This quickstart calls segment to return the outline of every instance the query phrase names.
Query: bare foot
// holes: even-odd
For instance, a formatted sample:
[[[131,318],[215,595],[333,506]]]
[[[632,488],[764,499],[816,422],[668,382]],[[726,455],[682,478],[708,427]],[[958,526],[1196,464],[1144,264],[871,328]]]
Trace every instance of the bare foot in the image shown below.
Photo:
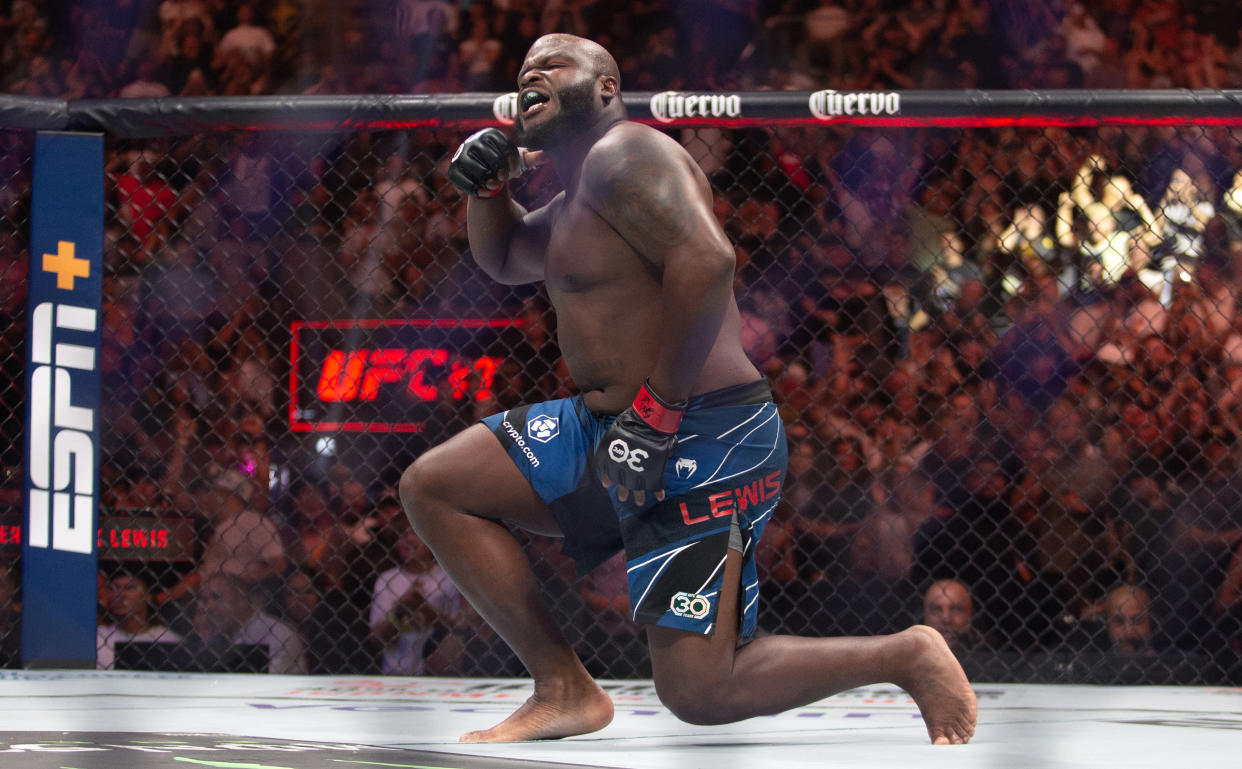
[[[550,685],[536,685],[535,693],[515,712],[499,724],[489,729],[469,732],[460,737],[460,742],[503,742],[554,739],[597,731],[608,725],[613,718],[614,710],[611,698],[588,677],[584,683],[561,687]]]
[[[912,695],[920,710],[933,744],[965,744],[974,735],[977,717],[976,697],[964,672],[939,632],[927,626],[915,625],[897,635],[908,644],[901,657],[901,674],[892,680]]]

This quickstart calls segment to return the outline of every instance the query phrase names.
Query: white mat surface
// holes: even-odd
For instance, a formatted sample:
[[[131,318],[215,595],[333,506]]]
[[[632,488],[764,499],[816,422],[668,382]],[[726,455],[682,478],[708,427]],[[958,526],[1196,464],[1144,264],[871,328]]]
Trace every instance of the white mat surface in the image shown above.
[[[873,769],[1100,769],[1113,767],[1165,769],[1242,766],[1242,689],[1220,688],[979,685],[980,715],[976,739],[968,746],[931,747],[913,702],[895,688],[860,688],[787,713],[720,727],[698,727],[680,723],[658,703],[650,682],[602,682],[616,702],[616,719],[600,733],[561,741],[495,745],[459,745],[459,733],[496,724],[531,693],[528,680],[313,677],[62,671],[0,671],[0,732],[44,732],[198,733],[424,749],[470,755],[575,763],[627,769],[722,769],[729,767],[866,767]]]

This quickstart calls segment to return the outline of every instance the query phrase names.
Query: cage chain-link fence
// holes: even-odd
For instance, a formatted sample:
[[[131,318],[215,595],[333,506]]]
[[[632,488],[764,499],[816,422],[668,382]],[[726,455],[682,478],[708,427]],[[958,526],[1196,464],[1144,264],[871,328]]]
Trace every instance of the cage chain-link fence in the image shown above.
[[[20,663],[20,635],[21,577],[19,565],[22,523],[21,473],[24,412],[24,369],[27,260],[25,236],[29,231],[29,199],[33,149],[32,137],[25,133],[0,130],[0,314],[0,471],[4,474],[0,487],[0,666],[11,667]]]
[[[882,129],[878,128],[671,129],[712,180],[716,215],[736,246],[745,349],[769,378],[791,440],[785,495],[761,544],[761,633],[879,634],[924,621],[940,630],[977,680],[1236,683],[1242,633],[1242,483],[1236,471],[1242,397],[1242,328],[1236,307],[1242,242],[1241,147],[1235,133],[1216,127]],[[104,306],[100,665],[141,668],[508,676],[523,668],[460,597],[406,524],[395,491],[402,470],[423,451],[492,411],[574,392],[556,347],[555,319],[539,286],[501,287],[471,263],[462,196],[446,181],[447,160],[465,133],[424,128],[405,132],[220,134],[108,143]],[[519,533],[554,611],[592,674],[618,678],[650,676],[643,634],[629,619],[624,564],[616,558],[579,582],[556,542]],[[20,337],[5,332],[5,450],[19,450]],[[538,205],[557,191],[545,168],[517,184],[519,198]],[[25,232],[23,183],[8,184],[3,229]],[[25,180],[27,143],[5,144],[0,174]],[[22,241],[8,236],[5,258],[20,262]]]

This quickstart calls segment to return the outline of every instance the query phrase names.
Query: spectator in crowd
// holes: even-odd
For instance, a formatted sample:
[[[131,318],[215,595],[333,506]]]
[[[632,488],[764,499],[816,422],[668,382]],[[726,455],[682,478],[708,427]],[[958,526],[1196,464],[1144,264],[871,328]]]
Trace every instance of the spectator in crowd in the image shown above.
[[[237,24],[223,34],[215,48],[215,56],[212,67],[226,70],[240,60],[254,72],[258,78],[264,79],[268,77],[276,50],[275,40],[271,32],[265,27],[256,24],[256,12],[253,4],[245,3],[237,7],[236,14]]]
[[[218,95],[214,87],[208,80],[202,68],[195,67],[187,74],[183,85],[177,95],[187,97],[202,97]]]
[[[1178,491],[1170,476],[1153,458],[1142,458],[1136,463],[1132,472],[1122,479],[1118,489],[1113,493],[1111,505],[1117,512],[1117,518],[1123,538],[1123,546],[1134,558],[1135,581],[1150,588],[1158,595],[1177,589],[1174,584],[1171,569],[1173,557],[1170,551],[1174,526],[1173,495]]]
[[[851,580],[859,588],[856,603],[867,633],[892,632],[909,624],[914,614],[911,604],[915,597],[915,587],[910,579],[915,561],[916,531],[936,514],[935,488],[929,476],[917,471],[904,472],[895,467],[882,472],[873,490],[874,505],[860,523],[852,543],[849,556]]]
[[[264,242],[275,231],[277,222],[271,211],[274,179],[277,169],[277,163],[262,137],[252,132],[239,135],[238,145],[228,163],[229,171],[222,185],[223,192],[242,220],[243,227],[242,240],[249,242]]]
[[[114,201],[117,221],[132,239],[136,247],[131,254],[131,262],[135,265],[146,264],[163,244],[168,241],[172,233],[172,225],[179,212],[180,199],[176,190],[157,172],[156,163],[158,156],[153,149],[141,149],[115,155],[105,169],[110,183],[109,194]]]
[[[290,506],[286,518],[296,531],[296,539],[291,549],[294,562],[300,567],[320,571],[325,563],[336,558],[336,548],[341,545],[343,537],[339,506],[335,510],[330,504],[330,493],[327,485],[308,481],[300,481],[289,490]]]
[[[117,94],[121,98],[164,98],[170,96],[172,92],[168,86],[159,79],[157,61],[152,58],[144,58],[136,61],[133,79],[121,88]],[[38,57],[31,61],[39,61]]]
[[[174,643],[181,641],[181,637],[161,624],[153,614],[154,605],[153,594],[147,578],[137,574],[121,572],[109,578],[104,589],[104,608],[109,622],[100,625],[97,629],[97,651],[96,668],[103,670],[113,669],[116,662],[117,643],[142,642]]]
[[[204,41],[214,43],[216,37],[215,32],[214,20],[207,4],[201,0],[161,0],[158,9],[158,17],[160,29],[159,40],[159,51],[166,56],[174,56],[180,52],[178,44],[185,29],[194,29],[201,35]]]
[[[838,583],[847,575],[842,565],[849,562],[848,553],[859,528],[874,506],[872,473],[867,464],[867,436],[845,433],[828,444],[826,452],[818,451],[819,437],[811,436],[797,443],[791,451],[784,494],[792,513],[792,526],[798,558],[800,580],[807,585],[822,582]]]
[[[969,494],[966,484],[968,478],[976,478],[971,473],[981,450],[977,434],[981,423],[981,404],[966,391],[959,389],[949,394],[938,411],[935,420],[929,427],[930,447],[921,462],[921,468],[932,478],[937,490],[937,504],[956,510],[968,500]]]
[[[373,641],[383,649],[381,671],[384,675],[411,675],[444,674],[455,670],[458,660],[445,657],[447,652],[461,649],[442,642],[461,625],[464,609],[463,599],[447,576],[436,563],[430,549],[408,528],[398,542],[399,566],[381,573],[376,581],[370,611],[370,630]],[[443,644],[444,652],[437,654]]]
[[[329,64],[325,64],[317,69],[316,77],[299,92],[303,95],[314,95],[337,94],[345,93],[348,87],[345,81],[341,76],[337,68]]]
[[[152,262],[142,275],[143,283],[142,313],[152,328],[163,336],[162,341],[177,344],[188,337],[200,337],[203,330],[203,300],[211,298],[212,275],[201,265],[200,256],[192,242],[177,234],[156,251]]]
[[[205,580],[199,592],[194,627],[208,654],[214,653],[218,660],[234,660],[240,653],[244,660],[252,659],[245,656],[246,647],[258,647],[265,653],[267,661],[266,672],[277,674],[305,674],[308,670],[304,641],[293,627],[262,610],[266,597],[253,584],[222,572],[216,572]],[[252,669],[238,672],[264,672]]]
[[[287,568],[288,560],[280,529],[270,518],[249,508],[255,493],[255,481],[237,469],[223,470],[200,494],[199,503],[207,518],[212,530],[198,568],[164,596],[164,600],[180,598],[215,575],[224,575],[237,581],[248,591],[257,587],[271,591],[274,583]]]
[[[177,34],[175,49],[161,51],[167,86],[173,94],[183,94],[194,78],[202,81],[205,88],[210,73],[214,54],[211,44],[205,37],[205,32],[199,19],[189,19],[182,24]]]
[[[769,633],[781,628],[804,634],[814,634],[810,627],[801,623],[809,619],[811,603],[807,596],[809,585],[798,577],[803,555],[798,546],[794,507],[783,500],[774,510],[756,552],[756,562],[760,581],[759,626]],[[786,430],[790,440],[790,459],[783,493],[789,491],[791,478],[795,467],[806,468],[813,464],[814,446],[805,439],[809,432],[804,425],[789,425]],[[790,435],[796,431],[805,431],[801,436]]]
[[[972,586],[980,602],[981,614],[988,617],[1008,644],[1020,648],[1032,646],[1046,630],[1034,615],[1026,587],[1034,574],[1030,562],[1033,544],[1007,502],[1007,480],[999,463],[990,456],[978,456],[964,471],[960,488],[947,498],[949,513],[928,519],[916,534],[916,560],[911,581],[923,586],[938,579],[954,578]]]
[[[400,0],[396,6],[396,14],[391,27],[401,45],[417,56],[417,68],[413,78],[414,83],[420,83],[431,73],[433,60],[445,39],[452,39],[456,34],[459,19],[452,5],[442,0]]]
[[[1172,254],[1184,268],[1188,266],[1192,271],[1195,262],[1203,253],[1205,231],[1208,223],[1216,215],[1214,183],[1209,175],[1202,173],[1193,175],[1183,168],[1177,168],[1173,172],[1159,204],[1164,226],[1164,236]]]
[[[228,414],[232,415],[243,429],[250,423],[246,419],[252,415],[259,425],[265,425],[275,414],[276,379],[273,373],[273,357],[264,334],[262,318],[245,317],[244,325],[228,347],[228,356],[219,367],[221,394]],[[257,453],[266,455],[265,436],[260,431],[250,430],[243,437]],[[247,468],[247,472],[261,479],[266,478],[265,469],[257,464]],[[250,312],[257,297],[238,311],[244,316]],[[221,342],[218,336],[214,343]]]
[[[378,213],[378,223],[386,228],[411,202],[416,211],[425,208],[429,202],[428,191],[417,175],[417,168],[410,165],[405,157],[399,152],[393,152],[386,160],[374,186],[375,194],[379,204]]]
[[[485,16],[476,16],[470,21],[469,36],[462,40],[459,47],[462,86],[468,91],[486,91],[493,90],[497,84],[496,71],[496,64],[502,53],[502,43],[492,35],[492,26]]]
[[[592,619],[587,625],[581,640],[582,648],[596,650],[584,664],[595,678],[628,678],[640,675],[650,675],[645,639],[640,626],[632,620],[625,559],[618,553],[577,582],[577,591]],[[599,650],[608,650],[600,655]]]
[[[397,544],[404,534],[407,524],[395,489],[385,488],[378,492],[378,497],[373,506],[351,531],[351,535],[341,556],[345,569],[341,576],[340,587],[359,610],[369,609],[374,589],[376,575],[399,565],[397,554]]]
[[[41,55],[35,55],[30,61],[24,78],[14,81],[9,91],[17,95],[39,97],[53,97],[63,94],[67,89],[66,84],[62,82],[61,72],[56,69],[52,59]]]
[[[301,566],[285,575],[281,600],[281,617],[306,643],[307,672],[317,675],[328,674],[374,675],[379,672],[379,649],[372,645],[364,613],[340,589],[335,587],[319,572],[307,566]]]
[[[1109,176],[1107,158],[1090,154],[1076,174],[1069,192],[1062,193],[1057,212],[1056,228],[1059,244],[1067,249],[1080,251],[1062,273],[1062,283],[1084,291],[1099,285],[1114,285],[1127,273],[1146,275],[1154,250],[1160,239],[1155,219],[1145,201],[1133,191],[1127,178],[1120,175]],[[1159,279],[1156,272],[1147,282]]]
[[[1155,654],[1153,643],[1154,636],[1151,613],[1152,600],[1145,589],[1131,584],[1123,584],[1109,591],[1103,602],[1102,615],[1107,624],[1107,633],[1109,648],[1113,653],[1127,657],[1149,657]]]
[[[975,607],[969,588],[960,581],[953,579],[942,579],[934,582],[924,591],[923,599],[922,622],[940,632],[951,649],[958,655],[968,652],[984,650],[988,645],[982,632],[975,627]]]
[[[1242,487],[1237,475],[1237,442],[1232,430],[1222,429],[1203,437],[1194,470],[1197,477],[1188,494],[1176,508],[1174,550],[1190,567],[1186,585],[1210,586],[1211,593],[1215,593],[1228,559],[1242,539]],[[1197,595],[1196,603],[1201,607],[1208,605],[1204,595]]]
[[[1183,630],[1173,639],[1178,648],[1193,649],[1208,632],[1208,610],[1215,603],[1222,609],[1231,607],[1230,592],[1221,593],[1230,557],[1242,541],[1242,489],[1237,472],[1235,439],[1232,433],[1223,431],[1212,435],[1202,444],[1198,482],[1176,509],[1173,545],[1171,553],[1177,591],[1169,597],[1174,604],[1174,623]]]
[[[1040,509],[1051,491],[1045,487],[1051,468],[1063,454],[1064,450],[1049,434],[1045,427],[1034,427],[1011,446],[999,446],[1001,452],[1009,453],[1009,463],[1014,479],[1005,497],[1015,519],[1026,524],[1038,519]]]
[[[1074,2],[1069,5],[1068,13],[1062,21],[1059,32],[1065,40],[1067,57],[1078,64],[1084,74],[1089,74],[1099,66],[1105,53],[1107,37],[1082,2]]]
[[[546,397],[557,388],[556,365],[560,358],[560,352],[556,340],[555,318],[543,297],[533,296],[524,300],[519,311],[520,326],[504,334],[492,354],[498,357],[508,357],[521,363],[526,376],[531,382],[534,389],[523,396],[528,401],[540,397]]]
[[[802,37],[794,52],[800,64],[809,71],[823,73],[829,76],[840,76],[846,67],[847,44],[846,35],[852,24],[851,16],[844,4],[835,0],[819,0],[816,6],[806,11],[802,18]]]
[[[0,564],[0,669],[15,668],[21,666],[21,619],[20,572],[13,564]]]
[[[15,324],[25,311],[27,292],[25,280],[29,273],[29,257],[19,240],[18,233],[0,233],[0,285],[4,285],[0,292],[0,316],[9,324]],[[0,216],[5,216],[5,212],[15,201],[6,199],[7,195],[0,193]]]
[[[1037,571],[1041,589],[1046,589],[1049,599],[1046,619],[1050,626],[1062,615],[1079,616],[1092,604],[1102,599],[1111,585],[1133,578],[1133,559],[1124,548],[1115,519],[1105,504],[1107,469],[1097,462],[1064,460],[1050,468],[1044,483],[1050,492],[1038,515],[1029,527],[1035,546],[1031,563]]]
[[[749,359],[761,369],[775,358],[785,337],[789,325],[783,321],[789,309],[783,299],[773,287],[760,283],[752,290],[739,297],[743,346]],[[738,280],[745,280],[747,276],[743,271]]]
[[[49,20],[41,14],[33,3],[20,3],[15,8],[8,25],[11,29],[8,38],[0,49],[0,62],[6,73],[4,81],[5,91],[11,91],[15,84],[26,78],[30,73],[32,63],[47,52],[53,40],[49,33]]]

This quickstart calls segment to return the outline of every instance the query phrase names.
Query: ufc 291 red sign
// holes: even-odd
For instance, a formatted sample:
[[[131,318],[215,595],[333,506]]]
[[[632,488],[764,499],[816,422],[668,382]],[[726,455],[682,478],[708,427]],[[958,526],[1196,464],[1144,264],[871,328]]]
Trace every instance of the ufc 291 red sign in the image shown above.
[[[387,348],[349,351],[336,349],[329,352],[321,369],[316,391],[318,399],[324,402],[371,401],[378,397],[381,385],[401,382],[412,396],[424,401],[433,401],[442,396],[438,383],[430,372],[449,368],[447,379],[450,388],[449,397],[459,400],[472,396],[479,398],[488,397],[497,362],[496,358],[484,356],[470,360],[450,360],[450,351],[445,348]],[[480,385],[471,393],[470,387],[471,374],[478,374]]]
[[[421,432],[419,414],[443,399],[490,398],[494,375],[504,351],[512,346],[520,321],[512,319],[434,319],[305,321],[292,324],[290,427],[297,432]]]

